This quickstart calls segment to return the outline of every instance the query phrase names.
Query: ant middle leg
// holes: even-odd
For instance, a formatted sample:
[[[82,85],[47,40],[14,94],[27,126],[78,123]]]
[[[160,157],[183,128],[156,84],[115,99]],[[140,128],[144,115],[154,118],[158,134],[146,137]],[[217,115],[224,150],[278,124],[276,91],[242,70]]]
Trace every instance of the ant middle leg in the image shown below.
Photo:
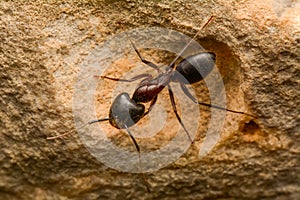
[[[145,112],[144,115],[145,116],[151,111],[157,100],[157,96],[155,96],[152,100],[148,109],[149,110]]]
[[[226,111],[234,113],[246,115],[254,118],[258,118],[255,116],[241,111],[237,111],[225,108],[220,106],[214,105],[208,103],[204,103],[199,101],[191,94],[183,83],[180,83],[181,88],[185,94],[187,96],[195,103],[199,105],[200,105],[213,108]]]
[[[127,82],[131,82],[144,78],[143,80],[151,79],[153,78],[152,75],[148,74],[141,74],[139,75],[138,75],[134,77],[127,79],[116,78],[105,76],[94,75],[94,77],[99,78],[107,79],[115,81]]]
[[[168,85],[168,89],[171,102],[173,109],[174,112],[179,122],[185,131],[191,143],[193,143],[193,141],[190,135],[182,121],[177,111],[176,105],[174,97],[173,92],[170,85]]]

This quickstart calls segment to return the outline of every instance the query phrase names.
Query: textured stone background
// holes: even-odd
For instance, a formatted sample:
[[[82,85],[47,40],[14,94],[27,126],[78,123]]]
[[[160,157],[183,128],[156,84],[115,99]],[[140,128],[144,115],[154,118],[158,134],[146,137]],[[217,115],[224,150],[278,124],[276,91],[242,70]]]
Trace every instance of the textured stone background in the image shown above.
[[[0,133],[0,199],[195,199],[300,199],[300,124],[299,120],[300,40],[300,3],[292,0],[236,1],[232,0],[200,1],[173,0],[159,1],[87,1],[0,1],[0,86]],[[176,162],[158,171],[147,173],[152,192],[147,194],[140,175],[116,171],[106,166],[90,155],[76,134],[65,138],[49,141],[46,137],[63,133],[75,128],[72,112],[72,98],[80,64],[96,46],[101,45],[109,36],[122,32],[119,21],[126,31],[133,28],[157,26],[176,30],[191,36],[195,34],[202,20],[213,14],[217,17],[214,21],[197,39],[203,46],[217,54],[217,65],[222,75],[226,90],[228,107],[237,110],[243,110],[258,116],[256,120],[245,116],[228,113],[218,144],[208,155],[198,159],[199,145],[204,136],[209,117],[209,109],[203,109],[204,117],[198,131],[195,144]],[[107,90],[98,95],[99,112],[106,114],[109,108],[110,96],[109,82],[106,82]],[[110,139],[133,150],[131,141],[124,132],[111,129]],[[142,149],[153,148],[168,139],[168,132],[151,140],[138,140]],[[125,72],[131,67],[124,59],[113,64],[110,73],[117,75]],[[144,50],[142,54],[158,63],[168,64],[170,57]],[[199,98],[205,89],[202,83],[193,85]],[[169,127],[178,126],[169,107],[170,121]],[[161,98],[167,97],[165,92]]]

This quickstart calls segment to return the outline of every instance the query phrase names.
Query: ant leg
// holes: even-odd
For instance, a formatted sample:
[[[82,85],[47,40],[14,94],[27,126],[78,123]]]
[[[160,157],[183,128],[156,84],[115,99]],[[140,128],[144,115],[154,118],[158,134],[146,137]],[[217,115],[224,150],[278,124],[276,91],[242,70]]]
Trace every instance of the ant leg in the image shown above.
[[[70,131],[66,132],[66,133],[55,136],[45,138],[48,140],[51,140],[63,137],[75,132],[76,130],[77,129],[73,129]],[[99,119],[93,120],[89,122],[88,123],[83,125],[84,126],[79,127],[78,130],[83,128],[88,125],[95,123],[104,121],[108,121],[110,119],[108,118],[102,118],[104,119]]]
[[[138,153],[139,155],[140,153],[140,149],[138,144],[133,136],[129,130],[129,129],[125,124],[125,128],[128,134],[132,140],[135,146]]]
[[[188,137],[191,142],[192,144],[193,142],[193,141],[189,133],[185,127],[177,111],[177,110],[174,97],[173,92],[170,85],[168,85],[168,89],[171,102],[173,109],[174,112],[178,120],[185,131]]]
[[[149,184],[146,178],[146,176],[143,171],[142,166],[140,153],[140,149],[138,144],[132,134],[127,126],[125,124],[125,128],[127,132],[134,144],[138,153],[139,158],[139,162],[140,168],[143,178],[144,182],[148,192],[152,192],[150,190],[150,188]]]
[[[128,79],[112,78],[114,77],[102,76],[94,75],[94,77],[99,78],[107,79],[115,81],[128,82],[132,82],[137,80],[140,79],[144,78],[144,80],[147,79],[152,79],[152,75],[148,74],[142,74],[138,75],[132,78]]]
[[[151,111],[157,100],[157,96],[155,96],[151,102],[147,112],[144,113],[144,117],[145,116]]]
[[[159,73],[163,73],[162,72],[158,67],[158,66],[153,63],[149,61],[144,59],[141,55],[140,53],[133,42],[132,41],[127,33],[125,32],[132,46],[139,57],[141,61],[152,68],[153,68],[159,72]]]
[[[188,90],[184,84],[182,83],[180,83],[181,88],[183,91],[194,103],[208,107],[215,108],[220,110],[224,110],[229,112],[241,114],[253,117],[254,118],[258,118],[255,116],[241,111],[237,111],[229,109],[215,105],[210,104],[201,102],[199,101],[194,97],[192,95]]]

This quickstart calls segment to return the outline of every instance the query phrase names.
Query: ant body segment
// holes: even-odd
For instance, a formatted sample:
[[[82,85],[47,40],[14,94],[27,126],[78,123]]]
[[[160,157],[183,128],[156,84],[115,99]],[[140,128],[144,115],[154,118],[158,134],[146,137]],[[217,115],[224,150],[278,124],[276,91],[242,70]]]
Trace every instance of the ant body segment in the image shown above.
[[[114,127],[118,129],[125,129],[134,144],[139,156],[140,169],[144,179],[148,192],[150,188],[142,169],[140,155],[140,149],[138,144],[128,128],[132,126],[149,113],[155,104],[159,93],[166,87],[167,87],[173,110],[177,119],[187,135],[187,136],[192,144],[193,140],[178,114],[172,89],[170,85],[171,82],[175,82],[179,83],[184,94],[190,98],[196,104],[217,109],[224,110],[230,112],[237,113],[254,117],[253,115],[238,111],[232,110],[218,106],[205,103],[199,101],[190,93],[185,85],[195,83],[202,80],[211,72],[215,65],[216,55],[212,52],[202,52],[188,57],[184,59],[175,67],[175,63],[190,44],[199,34],[212,20],[214,16],[211,16],[207,21],[203,23],[200,29],[190,41],[185,46],[173,61],[168,66],[165,72],[162,72],[157,65],[143,58],[131,39],[128,37],[133,48],[142,62],[154,69],[160,74],[156,78],[149,74],[141,74],[129,79],[122,79],[105,76],[95,76],[103,79],[107,79],[115,81],[131,82],[142,79],[136,88],[131,98],[128,94],[124,92],[118,95],[114,100],[109,111],[109,117],[100,119],[92,120],[79,129],[91,124],[104,121],[108,121]],[[49,139],[56,139],[67,135],[75,131],[73,130],[64,134],[46,138]],[[147,103],[151,102],[147,112],[143,103]]]

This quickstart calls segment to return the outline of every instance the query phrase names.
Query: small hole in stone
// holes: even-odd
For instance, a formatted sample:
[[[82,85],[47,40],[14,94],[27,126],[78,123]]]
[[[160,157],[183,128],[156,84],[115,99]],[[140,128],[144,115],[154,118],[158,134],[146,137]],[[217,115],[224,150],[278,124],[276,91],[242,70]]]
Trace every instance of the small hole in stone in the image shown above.
[[[252,120],[248,121],[250,122],[244,124],[244,126],[243,126],[241,131],[244,133],[251,134],[253,134],[257,132],[258,131],[260,131],[260,127]]]

